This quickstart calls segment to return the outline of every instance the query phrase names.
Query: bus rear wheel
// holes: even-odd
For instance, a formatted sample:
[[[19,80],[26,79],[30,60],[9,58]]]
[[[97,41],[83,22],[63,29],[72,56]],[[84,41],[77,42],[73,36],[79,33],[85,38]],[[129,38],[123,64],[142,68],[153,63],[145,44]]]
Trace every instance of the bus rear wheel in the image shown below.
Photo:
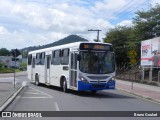
[[[67,84],[66,80],[64,80],[62,86],[63,92],[67,93],[68,89],[67,88]]]
[[[37,73],[35,76],[35,85],[38,86],[39,86],[39,77]]]

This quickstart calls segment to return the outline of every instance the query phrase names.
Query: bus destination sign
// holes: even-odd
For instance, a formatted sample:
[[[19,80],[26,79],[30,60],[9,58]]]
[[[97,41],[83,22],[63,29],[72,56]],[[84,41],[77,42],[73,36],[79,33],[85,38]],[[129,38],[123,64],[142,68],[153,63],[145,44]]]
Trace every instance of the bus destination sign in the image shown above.
[[[112,51],[112,45],[109,45],[105,44],[104,46],[104,44],[90,43],[81,43],[80,48],[80,50],[106,50],[104,51],[108,50],[106,51]]]

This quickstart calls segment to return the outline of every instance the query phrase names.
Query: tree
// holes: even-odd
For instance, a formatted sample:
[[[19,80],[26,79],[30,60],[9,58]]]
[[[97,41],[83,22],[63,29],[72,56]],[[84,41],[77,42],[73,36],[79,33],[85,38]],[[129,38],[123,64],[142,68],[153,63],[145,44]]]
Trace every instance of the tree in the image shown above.
[[[106,37],[104,39],[105,42],[113,44],[113,47],[115,52],[117,67],[121,68],[124,67],[128,67],[129,63],[128,51],[132,48],[133,48],[135,43],[133,44],[129,44],[130,42],[130,38],[131,40],[132,36],[130,36],[133,32],[133,28],[131,27],[125,27],[119,26],[113,29],[109,29],[111,30],[107,33],[106,32]]]
[[[25,70],[27,69],[27,63],[24,63],[24,62],[20,64],[20,69]]]
[[[9,56],[10,55],[10,51],[5,48],[1,48],[0,51],[0,56]]]
[[[160,6],[158,3],[156,6],[152,8],[147,11],[139,11],[136,13],[137,15],[133,20],[134,25],[135,23],[135,29],[138,31],[139,35],[140,37],[141,35],[141,40],[144,40],[152,38],[156,36],[160,36]]]
[[[28,51],[21,51],[22,58],[27,58],[28,56]]]
[[[116,57],[117,67],[128,66],[129,64],[129,62],[128,51],[133,50],[137,51],[138,54],[136,58],[138,62],[139,60],[140,62],[140,48],[141,42],[142,40],[146,40],[152,38],[156,36],[160,36],[160,6],[158,3],[156,6],[152,8],[147,11],[137,11],[136,16],[133,20],[134,27],[128,27],[118,26],[113,29],[111,29],[106,33],[106,37],[104,38],[104,42],[107,42],[112,43],[114,48]]]
[[[0,60],[0,69],[4,66],[4,62],[3,64]]]

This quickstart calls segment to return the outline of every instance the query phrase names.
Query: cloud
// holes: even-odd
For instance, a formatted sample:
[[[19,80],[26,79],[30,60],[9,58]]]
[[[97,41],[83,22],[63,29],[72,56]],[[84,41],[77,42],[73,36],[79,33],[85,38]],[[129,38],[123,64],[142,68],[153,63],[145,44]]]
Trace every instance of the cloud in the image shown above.
[[[0,26],[0,34],[3,35],[7,33],[8,33],[7,29],[3,28],[5,27]]]
[[[6,28],[2,27],[0,27],[0,43],[2,43],[4,44],[0,44],[0,48],[5,48],[12,49],[16,48],[20,49],[25,47],[34,46],[42,45],[50,43],[65,37],[66,36],[65,34],[57,33],[55,32],[42,34],[38,33],[34,33],[24,30],[17,31],[11,32],[9,32]]]
[[[97,16],[98,17],[104,18],[108,20],[116,17],[114,15],[115,13],[116,12],[121,8],[127,4],[127,1],[125,0],[116,0],[116,5],[114,1],[113,3],[113,0],[103,0],[105,1],[101,1],[95,2],[95,5],[90,8],[92,8],[92,12],[93,10]]]
[[[151,0],[151,3],[153,6],[158,3],[159,4],[160,4],[160,0]]]
[[[116,25],[124,25],[128,26],[132,25],[130,20],[125,18],[120,21],[116,15],[120,12],[119,10],[124,8],[128,3],[132,2],[131,0],[116,0],[116,4],[111,0],[98,0],[96,1],[86,0],[32,0],[2,0],[0,6],[0,43],[0,47],[6,47],[10,49],[15,48],[21,48],[29,46],[41,45],[50,43],[63,38],[71,34],[76,34],[92,40],[97,38],[97,32],[89,32],[88,29],[98,29],[102,30],[100,33],[100,39],[102,39],[109,28],[113,28],[115,24]],[[115,18],[118,22],[114,24],[112,22]],[[135,0],[133,0],[133,3],[135,3]],[[126,10],[129,11],[129,9]]]
[[[133,26],[132,20],[123,20],[125,21],[121,21],[121,22],[116,25],[118,26],[124,26],[129,27]]]

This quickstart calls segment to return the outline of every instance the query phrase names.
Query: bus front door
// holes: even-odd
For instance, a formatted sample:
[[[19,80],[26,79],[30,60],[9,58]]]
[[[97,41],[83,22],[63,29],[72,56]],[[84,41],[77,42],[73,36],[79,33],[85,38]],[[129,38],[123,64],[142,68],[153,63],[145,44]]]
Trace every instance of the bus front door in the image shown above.
[[[50,84],[50,68],[51,56],[49,55],[47,55],[45,61],[45,82],[46,84]]]
[[[73,52],[72,54],[71,52],[70,66],[70,86],[76,88],[77,86],[77,53]]]
[[[31,74],[31,80],[34,81],[35,81],[35,58],[33,58],[32,61]]]

